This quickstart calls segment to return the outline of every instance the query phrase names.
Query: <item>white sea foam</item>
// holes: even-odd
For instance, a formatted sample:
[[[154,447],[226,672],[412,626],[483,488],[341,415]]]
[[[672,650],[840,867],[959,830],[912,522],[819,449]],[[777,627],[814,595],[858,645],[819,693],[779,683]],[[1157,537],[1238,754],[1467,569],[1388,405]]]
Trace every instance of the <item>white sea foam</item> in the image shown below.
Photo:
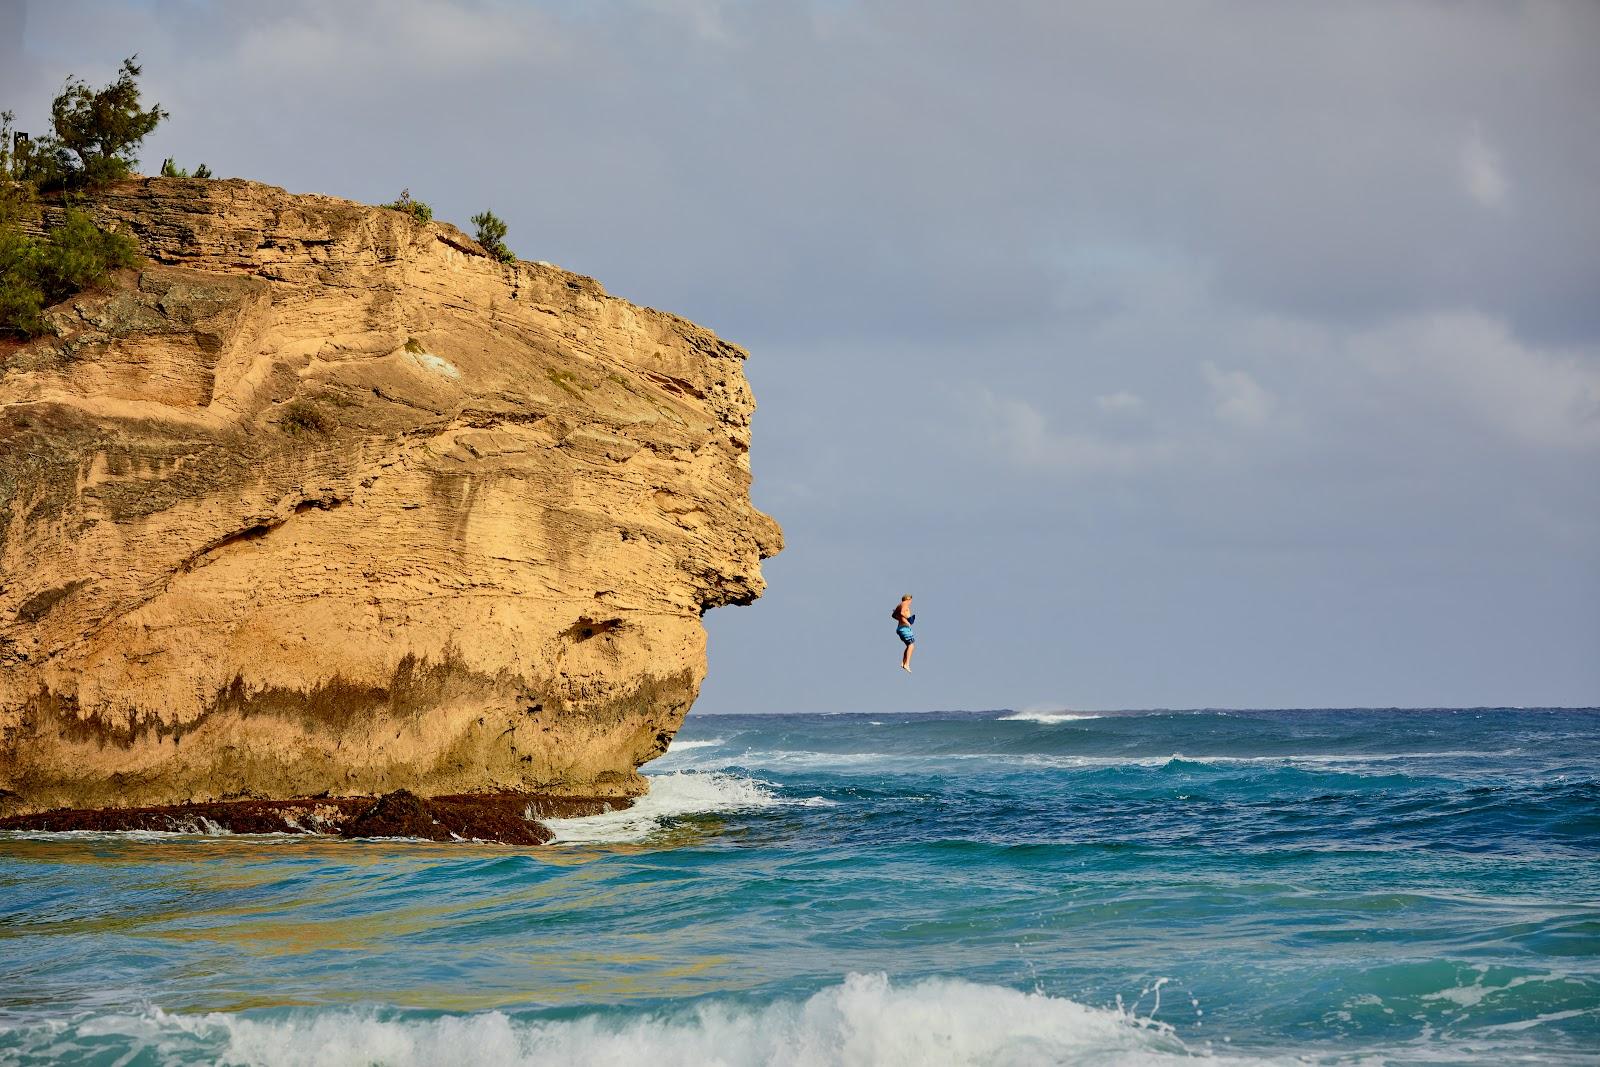
[[[971,757],[996,759],[1031,766],[1070,769],[1089,769],[1127,767],[1158,768],[1176,763],[1223,767],[1275,766],[1284,768],[1319,767],[1358,773],[1369,765],[1376,765],[1384,773],[1395,773],[1387,765],[1407,760],[1468,759],[1500,758],[1508,754],[1498,752],[1442,751],[1407,753],[1289,754],[1245,755],[1172,753],[1168,755],[1134,756],[1081,756],[1034,754],[1011,757],[1005,756]]]
[[[1485,1033],[1524,1031],[1551,1022],[1560,1021],[1595,1014],[1591,1011],[1584,1009],[1570,1009],[1537,1015],[1529,1019],[1483,1027]]]
[[[1460,985],[1421,996],[1423,1001],[1447,1001],[1463,1007],[1474,1007],[1489,997],[1532,983],[1551,982],[1564,982],[1568,980],[1567,975],[1522,975],[1513,977],[1503,987],[1485,983],[1490,968],[1481,965],[1474,968],[1476,975],[1471,985]],[[1503,1026],[1490,1029],[1505,1029]]]
[[[915,754],[894,754],[878,752],[823,752],[800,750],[747,750],[742,752],[717,754],[712,760],[700,763],[701,767],[768,767],[776,769],[825,769],[905,762],[920,764],[931,760],[962,757],[946,757]]]
[[[85,1037],[161,1063],[218,1062],[265,1067],[341,1067],[379,1063],[395,1067],[428,1067],[466,1063],[500,1064],[651,1065],[658,1067],[761,1064],[794,1067],[874,1067],[878,1065],[1056,1064],[1065,1062],[1123,1067],[1188,1063],[1201,1056],[1211,1065],[1264,1064],[1266,1060],[1213,1057],[1180,1041],[1166,1025],[1116,1010],[1089,1007],[1067,999],[956,980],[932,979],[897,986],[882,975],[853,975],[807,999],[757,1006],[708,1001],[678,1011],[628,1015],[593,1015],[561,1020],[518,1020],[498,1011],[423,1019],[402,1019],[353,1010],[294,1013],[290,1018],[263,1019],[218,1013],[185,1017],[158,1011],[85,1020],[70,1028],[40,1027],[6,1042],[38,1054]]]
[[[1025,710],[998,717],[998,721],[1022,721],[1048,725],[1067,722],[1098,719],[1104,717],[1099,714],[1064,711]]]
[[[698,739],[692,740],[674,739],[668,748],[667,755],[698,749],[719,746],[726,742],[726,738],[714,738],[710,739]]]
[[[0,838],[27,840],[78,840],[163,841],[182,838],[207,837],[233,837],[232,831],[203,816],[175,820],[172,829],[163,830],[145,829],[119,830],[21,831],[0,831]],[[289,834],[260,834],[251,837],[293,837],[301,835]]]
[[[1179,763],[1217,767],[1275,767],[1289,769],[1320,769],[1362,775],[1399,773],[1394,765],[1406,761],[1480,760],[1513,757],[1515,752],[1457,750],[1418,752],[1354,753],[1295,753],[1254,755],[1169,753],[1142,755],[1094,755],[982,752],[825,752],[802,750],[746,750],[733,752],[725,750],[694,755],[693,765],[703,770],[735,768],[769,768],[781,771],[823,771],[846,772],[859,768],[887,771],[898,769],[921,772],[941,766],[953,769],[964,766],[988,764],[1040,769],[1085,770],[1128,768],[1158,769]]]
[[[628,809],[580,818],[543,820],[555,834],[556,843],[620,843],[642,841],[660,829],[667,820],[681,816],[766,808],[788,804],[823,806],[832,803],[821,798],[789,800],[779,796],[765,783],[739,775],[718,771],[678,771],[648,776],[650,790]]]
[[[1191,763],[1222,765],[1265,765],[1354,766],[1370,763],[1388,763],[1411,760],[1502,758],[1516,753],[1490,751],[1452,750],[1429,752],[1303,754],[1240,755],[1194,755],[1175,753],[1161,762],[1174,760]]]
[[[1515,753],[1471,751],[1441,751],[1406,753],[1288,754],[1253,755],[1210,754],[1200,755],[1177,752],[1164,755],[1135,756],[1131,755],[1085,756],[1078,755],[971,753],[934,754],[924,757],[870,753],[830,755],[816,754],[818,762],[834,759],[839,762],[868,762],[881,759],[984,760],[1063,768],[1161,767],[1175,762],[1223,766],[1235,765],[1322,766],[1354,765],[1414,760],[1502,758]],[[790,753],[774,753],[782,763]],[[802,757],[810,754],[791,754]]]

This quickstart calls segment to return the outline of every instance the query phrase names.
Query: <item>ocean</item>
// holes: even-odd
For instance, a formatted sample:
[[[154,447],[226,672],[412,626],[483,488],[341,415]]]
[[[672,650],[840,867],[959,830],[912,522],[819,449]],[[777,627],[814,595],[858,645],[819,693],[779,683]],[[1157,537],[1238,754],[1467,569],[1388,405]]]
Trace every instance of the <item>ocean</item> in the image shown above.
[[[1600,1064],[1600,710],[1439,710],[1035,712],[690,717],[667,755],[647,768],[651,793],[630,811],[553,823],[559,839],[550,847],[143,834],[0,834],[0,1064],[1097,1064]]]

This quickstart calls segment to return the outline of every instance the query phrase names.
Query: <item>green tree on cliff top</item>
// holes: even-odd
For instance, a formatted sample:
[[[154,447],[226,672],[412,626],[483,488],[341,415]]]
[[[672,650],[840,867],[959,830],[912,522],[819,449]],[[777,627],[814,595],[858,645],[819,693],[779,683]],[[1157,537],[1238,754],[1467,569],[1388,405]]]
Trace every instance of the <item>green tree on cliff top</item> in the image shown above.
[[[507,224],[492,212],[487,210],[471,217],[470,221],[476,226],[476,240],[491,254],[503,262],[515,262],[515,255],[503,242],[508,230]]]
[[[46,189],[91,185],[126,178],[138,162],[136,151],[143,141],[169,114],[157,104],[143,109],[137,80],[142,72],[135,56],[123,60],[117,80],[97,91],[75,76],[70,75],[51,107],[52,134],[21,145],[8,144],[5,152],[6,176]]]
[[[137,161],[134,150],[167,114],[159,105],[143,110],[136,81],[141,71],[133,56],[123,62],[119,79],[98,92],[71,76],[51,107],[54,134],[34,141],[13,141],[12,113],[0,112],[0,272],[0,336],[28,338],[51,331],[43,309],[104,281],[114,269],[135,265],[138,245],[129,232],[102,230],[88,213],[67,206],[44,237],[30,232],[40,216],[35,205],[35,188],[53,189],[89,185],[128,176]]]
[[[52,104],[52,124],[59,144],[78,157],[77,169],[82,181],[92,184],[126,177],[138,163],[136,148],[169,114],[157,104],[146,110],[140,108],[140,92],[136,80],[142,72],[135,55],[124,60],[117,80],[99,91],[92,90],[80,79],[71,76]]]

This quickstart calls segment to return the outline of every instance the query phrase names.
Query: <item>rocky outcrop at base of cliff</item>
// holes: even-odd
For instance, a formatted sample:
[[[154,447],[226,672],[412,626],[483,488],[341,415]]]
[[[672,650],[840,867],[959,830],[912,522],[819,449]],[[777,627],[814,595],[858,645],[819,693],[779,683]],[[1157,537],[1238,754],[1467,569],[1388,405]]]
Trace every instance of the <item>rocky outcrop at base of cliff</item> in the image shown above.
[[[459,231],[394,211],[237,181],[138,179],[103,189],[86,205],[102,224],[129,225],[150,263],[49,312],[60,336],[0,348],[0,813],[204,803],[233,798],[511,793],[622,798],[643,790],[637,767],[665,750],[705,675],[704,611],[761,594],[760,560],[781,547],[779,528],[748,502],[751,396],[742,372],[743,351],[685,320],[609,297],[595,281],[542,264],[500,264]]]
[[[550,843],[554,835],[538,819],[592,816],[630,805],[630,799],[547,797],[516,794],[474,794],[423,798],[403,789],[380,797],[325,797],[284,800],[251,800],[166,806],[63,809],[0,818],[0,832],[153,832],[206,835],[250,835],[273,834],[332,836],[343,838],[402,838],[437,841],[474,841],[528,846]]]

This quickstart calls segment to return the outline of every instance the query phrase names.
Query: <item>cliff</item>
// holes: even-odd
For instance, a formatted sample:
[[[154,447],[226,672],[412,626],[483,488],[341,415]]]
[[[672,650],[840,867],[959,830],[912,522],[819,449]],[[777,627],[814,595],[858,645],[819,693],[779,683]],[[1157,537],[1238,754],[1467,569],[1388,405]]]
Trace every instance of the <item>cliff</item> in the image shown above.
[[[745,352],[687,321],[609,296],[595,281],[540,263],[501,264],[458,230],[395,211],[238,181],[135,179],[98,192],[87,206],[100,222],[131,227],[149,264],[51,311],[60,336],[0,348],[0,816],[51,809],[183,804],[242,798],[519,792],[556,797],[627,797],[643,790],[637,767],[666,749],[706,672],[703,612],[761,594],[760,561],[781,547],[779,528],[748,501],[751,395],[741,370]]]

